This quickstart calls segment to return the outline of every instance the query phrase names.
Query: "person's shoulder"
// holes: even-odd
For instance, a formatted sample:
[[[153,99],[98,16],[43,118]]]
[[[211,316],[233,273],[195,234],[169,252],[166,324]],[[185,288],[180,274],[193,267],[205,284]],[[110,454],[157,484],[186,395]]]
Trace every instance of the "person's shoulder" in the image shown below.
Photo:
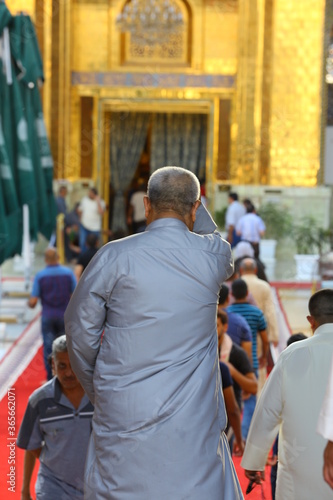
[[[256,275],[250,275],[251,274],[247,275],[244,275],[244,279],[247,276],[249,281],[255,282],[256,287],[266,291],[270,291],[271,289],[271,288],[270,284],[266,281],[260,278]]]
[[[240,346],[233,342],[232,348],[231,351],[230,356],[236,356],[239,358],[244,358],[248,359],[248,356],[245,350]]]
[[[235,367],[240,369],[240,370],[243,374],[251,372],[253,372],[253,369],[247,353],[246,352],[242,347],[234,343],[233,344],[229,357],[230,363],[238,365]]]
[[[246,301],[244,309],[245,308],[249,311],[259,314],[259,313],[263,314],[260,308],[257,306]]]
[[[232,307],[232,305],[230,306],[228,306],[227,310],[231,318],[234,323],[241,326],[245,326],[248,330],[249,327],[247,322],[244,317],[240,314],[236,312],[231,310],[229,312],[228,309],[230,307]]]
[[[285,348],[280,355],[278,361],[281,359],[281,362],[285,362],[290,363],[294,362],[295,358],[302,357],[306,358],[313,349],[316,350],[317,348],[317,341],[318,339],[316,335],[312,335],[306,339],[300,341],[294,342]],[[333,347],[333,331],[332,333],[332,349]]]
[[[35,407],[42,401],[46,399],[54,398],[54,394],[55,380],[54,378],[44,384],[40,387],[35,390],[29,397],[29,405],[33,407]]]
[[[44,268],[38,271],[35,275],[34,280],[37,281],[46,274],[48,269],[49,268],[45,267]]]
[[[60,275],[60,273],[61,273],[65,275],[72,275],[74,274],[72,269],[71,268],[64,265],[60,265],[58,270]]]
[[[245,350],[241,349],[243,348],[241,347],[234,342],[233,341],[231,350],[230,355],[232,354],[236,354],[236,355]]]

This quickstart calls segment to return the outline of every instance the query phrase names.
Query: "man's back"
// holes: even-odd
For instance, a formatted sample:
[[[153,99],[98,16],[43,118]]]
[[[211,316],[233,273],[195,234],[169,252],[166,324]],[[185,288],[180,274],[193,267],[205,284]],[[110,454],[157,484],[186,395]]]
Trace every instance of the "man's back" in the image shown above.
[[[241,275],[242,278],[247,284],[250,292],[254,298],[259,308],[263,313],[267,322],[268,326],[268,332],[269,340],[272,341],[278,342],[279,338],[276,313],[272,292],[270,285],[265,281],[259,278],[254,274],[247,274],[245,273]]]
[[[229,205],[226,212],[226,224],[227,228],[230,224],[231,225],[235,227],[240,218],[245,215],[246,211],[244,205],[237,200],[236,200]]]
[[[233,312],[241,315],[247,322],[251,330],[252,336],[252,354],[253,368],[257,369],[259,365],[257,354],[257,336],[258,332],[266,330],[266,322],[262,312],[259,308],[253,305],[246,302],[236,302],[227,307],[227,312]]]
[[[257,465],[265,463],[266,456],[281,424],[279,440],[279,460],[276,498],[280,500],[312,500],[316,498],[323,500],[328,500],[332,498],[332,492],[322,479],[322,458],[326,440],[316,433],[316,426],[320,406],[324,397],[325,389],[324,381],[328,376],[333,350],[333,324],[326,324],[318,328],[314,336],[309,339],[294,344],[282,353],[261,394],[253,419],[242,464],[245,469],[255,470]],[[252,449],[252,442],[256,444]]]
[[[259,242],[261,237],[261,233],[266,229],[263,222],[257,214],[253,213],[247,213],[242,217],[241,217],[237,223],[236,228],[237,233],[241,234],[241,239],[251,242]]]
[[[75,287],[76,283],[75,277],[71,269],[58,265],[47,266],[36,274],[31,295],[35,297],[40,297],[43,309],[42,314],[43,316],[51,318],[58,317],[62,318]]]
[[[94,441],[100,460],[106,460],[114,473],[108,479],[109,496],[100,498],[122,498],[130,480],[133,492],[147,498],[184,498],[189,492],[192,499],[221,499],[221,490],[228,489],[232,478],[232,470],[226,466],[226,476],[223,483],[223,474],[216,461],[219,453],[225,447],[217,438],[227,422],[220,392],[217,352],[216,307],[220,284],[231,271],[229,247],[216,236],[207,238],[194,234],[179,220],[170,218],[155,221],[149,225],[146,232],[105,245],[82,277],[69,310],[77,316],[83,314],[88,318],[94,318],[92,327],[103,329],[104,309],[99,306],[106,300],[107,315],[103,340],[95,365],[93,395],[91,383],[87,381],[86,389],[95,399],[95,420],[104,424],[94,426]],[[87,310],[80,296],[80,287],[88,287],[90,295],[95,297],[95,307],[91,302]],[[96,468],[95,452],[91,447],[87,462],[92,464],[87,483],[92,483]],[[150,477],[146,486],[142,475]],[[165,473],[173,480],[166,482]]]
[[[231,338],[233,342],[239,346],[241,346],[242,342],[252,342],[252,337],[251,330],[245,318],[241,315],[230,310],[228,312],[228,334]]]

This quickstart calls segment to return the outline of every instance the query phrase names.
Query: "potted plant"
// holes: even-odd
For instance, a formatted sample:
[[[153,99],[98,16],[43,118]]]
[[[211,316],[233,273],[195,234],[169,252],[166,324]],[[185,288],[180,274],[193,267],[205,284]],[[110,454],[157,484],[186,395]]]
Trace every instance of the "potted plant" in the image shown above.
[[[296,248],[295,260],[296,262],[296,279],[310,281],[314,279],[318,279],[319,269],[319,259],[330,247],[330,243],[331,231],[320,226],[314,217],[310,216],[305,216],[293,227],[293,235],[295,240]]]
[[[225,223],[226,212],[228,207],[226,206],[216,211],[215,210],[214,219],[219,229],[219,230],[225,239],[226,238]]]
[[[262,205],[258,211],[258,215],[263,219],[266,227],[265,233],[260,243],[261,253],[261,257],[264,261],[268,259],[275,259],[275,250],[277,242],[283,238],[289,236],[292,228],[292,218],[287,208],[276,203],[268,202]]]

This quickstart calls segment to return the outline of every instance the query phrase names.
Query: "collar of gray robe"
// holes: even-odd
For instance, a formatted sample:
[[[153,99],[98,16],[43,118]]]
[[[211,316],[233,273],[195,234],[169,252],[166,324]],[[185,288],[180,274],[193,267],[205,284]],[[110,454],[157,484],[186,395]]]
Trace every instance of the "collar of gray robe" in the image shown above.
[[[183,229],[185,228],[188,229],[185,223],[179,219],[178,219],[172,217],[168,218],[163,218],[157,219],[152,222],[147,226],[146,231],[152,230],[153,229],[157,229],[167,227],[177,227],[177,226]]]

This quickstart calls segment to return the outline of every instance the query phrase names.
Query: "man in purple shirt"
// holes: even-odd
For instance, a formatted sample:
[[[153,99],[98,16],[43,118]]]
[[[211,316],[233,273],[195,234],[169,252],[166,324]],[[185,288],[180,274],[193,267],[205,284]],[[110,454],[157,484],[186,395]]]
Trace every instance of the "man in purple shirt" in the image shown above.
[[[252,365],[252,335],[250,327],[247,321],[242,315],[229,311],[228,314],[228,329],[227,333],[235,344],[243,348],[248,356]],[[230,303],[229,298],[229,288],[227,285],[223,284],[220,289],[219,298],[219,305],[217,309],[226,311],[226,310]]]
[[[46,267],[36,274],[33,285],[31,295],[28,302],[29,307],[34,308],[40,298],[42,306],[42,325],[43,346],[44,362],[47,373],[48,380],[52,379],[52,371],[48,359],[52,350],[52,344],[55,339],[64,333],[64,314],[72,294],[76,285],[76,279],[73,271],[66,267],[59,264],[59,256],[56,248],[49,247],[45,252],[45,259]]]

